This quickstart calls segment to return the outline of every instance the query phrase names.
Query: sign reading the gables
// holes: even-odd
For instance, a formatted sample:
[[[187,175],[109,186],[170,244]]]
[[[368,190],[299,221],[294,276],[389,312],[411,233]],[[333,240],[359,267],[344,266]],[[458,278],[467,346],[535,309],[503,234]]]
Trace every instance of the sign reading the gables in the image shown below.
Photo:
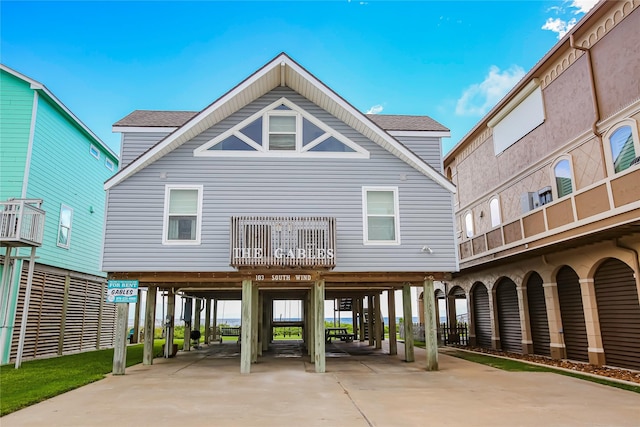
[[[273,257],[276,259],[281,259],[285,258],[301,260],[306,259],[312,260],[323,259],[333,260],[335,256],[333,249],[314,249],[304,249],[300,248],[294,249],[290,249],[276,248],[273,252]],[[245,259],[262,259],[265,255],[265,250],[262,248],[233,248],[233,254],[234,258]]]

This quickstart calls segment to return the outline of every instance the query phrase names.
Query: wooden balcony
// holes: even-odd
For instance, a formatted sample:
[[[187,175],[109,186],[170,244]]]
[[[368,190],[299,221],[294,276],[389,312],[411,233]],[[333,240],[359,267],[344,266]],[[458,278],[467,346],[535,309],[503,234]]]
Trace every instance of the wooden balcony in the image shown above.
[[[493,260],[594,233],[619,228],[638,221],[640,208],[640,168],[633,168],[587,187],[526,213],[514,220],[463,241],[458,245],[462,269]]]
[[[0,246],[25,246],[38,247],[42,245],[43,235],[45,220],[45,213],[40,207],[43,200],[25,199],[14,199],[0,202]]]
[[[269,268],[273,267],[286,268],[315,268],[330,269],[335,267],[336,247],[336,218],[324,217],[232,217],[230,231],[231,237],[230,242],[231,266],[238,268]]]

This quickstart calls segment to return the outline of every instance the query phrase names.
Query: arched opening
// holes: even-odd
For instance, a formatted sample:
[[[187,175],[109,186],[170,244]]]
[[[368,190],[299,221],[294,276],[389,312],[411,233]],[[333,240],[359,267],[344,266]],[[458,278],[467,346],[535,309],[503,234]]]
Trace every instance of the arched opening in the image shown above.
[[[484,284],[478,281],[472,288],[472,301],[474,324],[474,329],[476,340],[476,345],[483,348],[492,348],[492,343],[491,322],[488,290]]]
[[[588,344],[584,313],[579,277],[572,268],[565,266],[558,271],[556,278],[563,330],[562,329],[566,350],[567,358],[582,361],[588,361]]]
[[[522,353],[522,339],[520,319],[520,313],[516,285],[510,278],[503,278],[497,285],[496,293],[498,308],[498,317],[501,347],[505,351],[517,353]]]
[[[633,269],[623,262],[617,259],[612,258],[605,261],[597,270],[594,277],[594,281],[601,335],[605,354],[606,364],[633,369],[640,370],[640,304]]]
[[[548,323],[547,312],[543,284],[543,280],[539,274],[534,272],[530,276],[527,281],[527,295],[530,327],[533,343],[533,348],[534,354],[550,356],[550,336]]]

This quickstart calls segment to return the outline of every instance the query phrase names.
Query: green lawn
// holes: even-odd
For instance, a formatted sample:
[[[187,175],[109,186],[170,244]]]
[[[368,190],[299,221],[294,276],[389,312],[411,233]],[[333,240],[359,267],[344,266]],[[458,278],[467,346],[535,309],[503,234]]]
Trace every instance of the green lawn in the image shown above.
[[[23,362],[20,369],[15,369],[14,365],[8,365],[0,366],[0,417],[22,408],[101,379],[112,371],[113,361],[113,348],[103,350],[93,351],[58,357]],[[143,344],[127,346],[127,366],[131,366],[142,362]],[[156,340],[154,346],[154,355],[161,355],[163,340]]]

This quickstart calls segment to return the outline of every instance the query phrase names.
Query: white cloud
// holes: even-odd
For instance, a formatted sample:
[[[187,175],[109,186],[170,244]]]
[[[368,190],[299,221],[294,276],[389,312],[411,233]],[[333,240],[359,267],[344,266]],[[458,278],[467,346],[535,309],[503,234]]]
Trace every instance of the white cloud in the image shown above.
[[[577,20],[575,17],[567,20],[560,18],[547,18],[546,23],[540,28],[557,33],[557,38],[560,39],[577,24]],[[565,3],[570,3],[567,7],[570,9],[574,9],[572,12],[573,15],[584,14],[590,11],[598,2],[598,0],[565,0]],[[566,12],[563,6],[553,6],[548,9],[549,12],[553,11],[558,15]]]
[[[384,108],[383,106],[378,104],[371,107],[370,108],[366,113],[367,114],[378,114],[382,112]]]
[[[488,74],[482,83],[472,85],[467,88],[457,102],[455,111],[457,115],[471,115],[482,116],[502,98],[517,82],[521,80],[525,73],[521,67],[515,65],[503,71],[496,66],[491,66]]]
[[[545,30],[549,30],[553,32],[557,33],[557,38],[560,39],[577,23],[577,19],[573,18],[568,21],[565,21],[559,18],[548,18],[544,25],[541,28]]]
[[[572,0],[570,7],[577,8],[578,10],[574,12],[574,14],[585,13],[589,12],[598,2],[600,0]]]

